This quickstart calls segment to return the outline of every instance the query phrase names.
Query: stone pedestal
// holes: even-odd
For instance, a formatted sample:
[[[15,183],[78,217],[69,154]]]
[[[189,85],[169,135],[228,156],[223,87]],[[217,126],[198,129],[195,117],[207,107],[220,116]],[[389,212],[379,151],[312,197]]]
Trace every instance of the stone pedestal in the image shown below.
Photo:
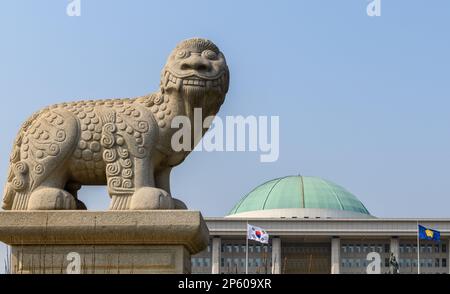
[[[190,273],[190,256],[203,250],[208,245],[209,231],[200,213],[195,211],[171,210],[155,210],[151,211],[107,211],[103,212],[81,211],[0,211],[0,241],[12,246],[10,267],[12,273],[130,273]]]

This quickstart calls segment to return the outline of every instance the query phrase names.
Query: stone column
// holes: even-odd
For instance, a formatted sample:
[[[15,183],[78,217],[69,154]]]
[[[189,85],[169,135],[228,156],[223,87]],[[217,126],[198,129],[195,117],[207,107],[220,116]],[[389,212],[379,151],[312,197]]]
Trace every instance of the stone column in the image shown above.
[[[333,237],[331,240],[331,274],[339,274],[340,272],[340,246],[341,248],[340,242],[340,238],[338,237]]]
[[[221,260],[221,238],[219,237],[213,237],[212,242],[212,274],[220,274]]]
[[[447,253],[447,267],[449,275],[450,273],[450,239],[448,239],[447,242],[447,249],[446,247]]]
[[[391,238],[390,245],[390,252],[394,253],[395,259],[396,257],[397,262],[399,262],[399,238],[395,236]]]
[[[272,274],[281,274],[281,239],[278,237],[274,237],[272,240]]]

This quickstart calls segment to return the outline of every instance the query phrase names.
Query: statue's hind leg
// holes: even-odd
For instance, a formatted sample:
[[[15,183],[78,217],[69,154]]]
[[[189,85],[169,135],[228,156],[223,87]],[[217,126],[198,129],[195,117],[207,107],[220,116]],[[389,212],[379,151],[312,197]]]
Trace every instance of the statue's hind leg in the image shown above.
[[[53,176],[42,182],[39,186],[34,189],[29,198],[27,210],[73,210],[77,209],[77,204],[76,200],[72,194],[67,191],[63,189],[66,184],[65,180],[63,176],[59,176],[53,175]]]

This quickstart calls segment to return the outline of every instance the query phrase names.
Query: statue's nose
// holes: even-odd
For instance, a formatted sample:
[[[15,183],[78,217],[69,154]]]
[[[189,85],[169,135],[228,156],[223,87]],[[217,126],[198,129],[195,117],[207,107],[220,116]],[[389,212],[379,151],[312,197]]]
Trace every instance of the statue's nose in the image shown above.
[[[195,70],[201,72],[207,72],[211,70],[211,67],[210,63],[200,56],[199,56],[193,55],[195,56],[191,56],[183,61],[181,64],[181,69],[184,70]]]

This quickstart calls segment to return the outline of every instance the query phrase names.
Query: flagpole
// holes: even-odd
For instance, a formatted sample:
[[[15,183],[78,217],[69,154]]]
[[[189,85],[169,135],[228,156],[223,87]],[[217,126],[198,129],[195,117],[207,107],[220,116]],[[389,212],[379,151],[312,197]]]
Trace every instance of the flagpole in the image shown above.
[[[418,274],[420,274],[420,246],[419,229],[419,222],[417,219],[417,266]]]
[[[246,261],[245,268],[245,274],[248,274],[248,221],[245,223],[247,224],[246,227],[246,259],[245,263]]]

